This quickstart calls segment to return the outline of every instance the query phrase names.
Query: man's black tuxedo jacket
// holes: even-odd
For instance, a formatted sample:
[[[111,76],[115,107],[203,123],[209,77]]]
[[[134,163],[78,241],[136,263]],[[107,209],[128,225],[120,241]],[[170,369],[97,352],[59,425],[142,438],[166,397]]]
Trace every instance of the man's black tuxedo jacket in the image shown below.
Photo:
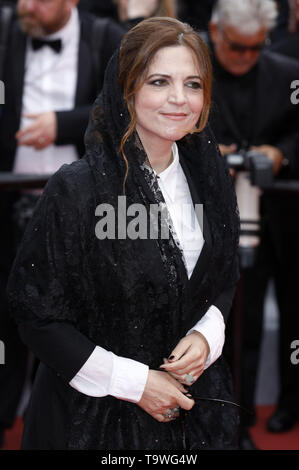
[[[84,152],[83,138],[88,122],[89,112],[103,82],[104,72],[109,59],[114,51],[118,46],[124,33],[123,29],[113,21],[107,20],[103,37],[103,44],[99,44],[99,75],[97,78],[92,49],[94,16],[87,14],[80,14],[80,23],[81,27],[80,34],[77,84],[74,110],[57,112],[58,135],[57,135],[56,145],[75,144],[81,157]],[[6,57],[4,83],[5,81],[5,104],[0,125],[0,171],[12,171],[16,149],[16,143],[15,134],[19,128],[22,105],[26,44],[27,37],[20,29],[17,20],[12,26]]]
[[[271,47],[271,51],[288,56],[297,60],[299,60],[299,32],[298,30],[295,34],[289,35],[280,41],[276,43],[274,43]]]
[[[265,144],[278,147],[289,161],[289,168],[281,172],[281,176],[287,176],[295,179],[299,173],[299,160],[297,156],[295,136],[299,129],[299,105],[292,104],[291,99],[291,82],[299,78],[299,62],[295,60],[273,52],[266,51],[261,54],[258,63],[256,94],[254,110],[252,117],[253,127],[253,134],[252,141],[248,144],[256,146]],[[215,77],[213,92],[213,101],[211,117],[211,126],[219,143],[228,145],[234,143],[241,144],[242,138],[238,132],[238,124],[235,120],[230,110],[230,103],[231,95],[222,93],[221,84],[217,83],[217,77]]]

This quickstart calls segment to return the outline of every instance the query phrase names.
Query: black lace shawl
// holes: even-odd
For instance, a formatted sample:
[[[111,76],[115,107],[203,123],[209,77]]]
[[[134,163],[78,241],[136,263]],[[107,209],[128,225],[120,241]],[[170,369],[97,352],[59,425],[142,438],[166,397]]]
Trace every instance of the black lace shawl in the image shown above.
[[[206,128],[200,135],[191,135],[178,142],[180,156],[200,197],[210,229],[212,247],[203,274],[188,280],[180,249],[172,236],[167,240],[98,239],[95,235],[96,218],[95,210],[99,203],[111,204],[117,216],[117,197],[123,195],[123,184],[126,167],[119,152],[120,140],[128,125],[129,117],[117,80],[117,53],[107,67],[103,90],[94,105],[86,135],[86,156],[72,165],[64,165],[49,181],[27,230],[12,272],[8,292],[13,315],[17,322],[32,322],[37,319],[70,323],[95,343],[117,354],[148,364],[150,368],[157,368],[179,340],[206,312],[222,293],[235,285],[238,278],[237,250],[239,221],[235,195],[229,173],[210,129]],[[68,432],[65,438],[69,449],[182,449],[182,436],[179,420],[167,424],[157,422],[135,404],[110,397],[92,398],[67,387],[69,408],[65,411]],[[212,448],[235,448],[237,416],[233,408],[203,402],[200,406],[195,406],[186,416],[191,449]],[[138,138],[135,134],[126,144],[125,150],[129,163],[129,172],[125,188],[127,204],[141,203],[148,209],[150,204],[164,201],[152,171],[145,166],[146,155]],[[200,395],[231,400],[232,388],[225,364],[220,357],[193,386],[194,392]]]

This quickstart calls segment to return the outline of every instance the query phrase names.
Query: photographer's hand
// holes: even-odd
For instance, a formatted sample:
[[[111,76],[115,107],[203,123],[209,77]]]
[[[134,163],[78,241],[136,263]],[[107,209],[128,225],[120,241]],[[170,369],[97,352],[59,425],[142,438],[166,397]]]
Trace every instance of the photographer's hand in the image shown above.
[[[276,147],[269,145],[262,145],[258,146],[252,146],[249,150],[254,150],[267,156],[273,163],[273,173],[276,175],[279,171],[281,168],[284,157],[282,152],[281,151],[281,150]]]
[[[229,145],[219,144],[219,149],[223,157],[229,154],[237,151],[237,146],[238,145],[234,144]],[[231,169],[230,168],[230,173],[232,177],[235,177],[235,170]]]
[[[220,151],[223,156],[225,156],[233,152],[236,152],[237,150],[237,146],[236,144],[226,145],[222,144],[218,144]]]

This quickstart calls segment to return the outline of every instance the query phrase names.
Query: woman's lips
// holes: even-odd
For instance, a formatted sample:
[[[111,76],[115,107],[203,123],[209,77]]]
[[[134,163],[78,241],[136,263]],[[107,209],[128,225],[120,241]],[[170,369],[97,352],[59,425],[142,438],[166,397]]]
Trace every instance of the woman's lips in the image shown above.
[[[167,118],[175,121],[179,121],[184,120],[187,116],[187,114],[183,113],[161,113],[163,116]]]

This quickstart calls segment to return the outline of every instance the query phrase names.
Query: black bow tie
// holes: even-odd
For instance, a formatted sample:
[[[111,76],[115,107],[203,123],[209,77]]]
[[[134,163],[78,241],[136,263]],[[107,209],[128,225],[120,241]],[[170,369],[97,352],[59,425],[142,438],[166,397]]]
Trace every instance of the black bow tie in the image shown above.
[[[48,41],[50,40],[46,40],[35,38],[33,38],[32,41],[32,46],[34,51],[38,50],[44,46],[48,46],[52,48],[56,53],[59,53],[60,52],[62,47],[62,43],[61,39],[54,40]]]

